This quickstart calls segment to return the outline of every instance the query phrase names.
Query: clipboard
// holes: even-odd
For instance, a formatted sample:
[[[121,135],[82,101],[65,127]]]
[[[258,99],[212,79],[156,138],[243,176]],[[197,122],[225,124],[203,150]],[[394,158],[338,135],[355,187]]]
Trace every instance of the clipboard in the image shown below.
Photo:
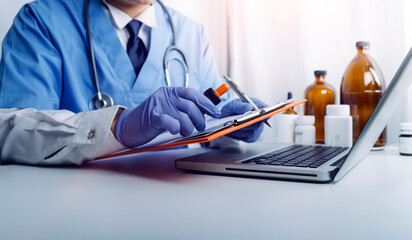
[[[198,143],[202,143],[211,141],[232,132],[248,126],[291,108],[307,101],[306,99],[298,100],[291,99],[285,102],[278,103],[278,104],[257,110],[248,112],[244,114],[228,117],[230,118],[225,118],[223,123],[208,128],[204,131],[195,133],[186,137],[176,137],[161,139],[157,139],[160,135],[149,143],[133,149],[129,149],[100,157],[95,159],[97,160],[128,155],[142,152],[158,150],[175,147]]]

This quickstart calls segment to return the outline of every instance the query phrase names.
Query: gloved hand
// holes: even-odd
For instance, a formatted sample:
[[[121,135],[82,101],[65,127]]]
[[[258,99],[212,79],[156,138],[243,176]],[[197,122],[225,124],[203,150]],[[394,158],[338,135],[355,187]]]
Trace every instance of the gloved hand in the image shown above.
[[[263,131],[264,126],[262,121],[256,123],[238,130],[230,133],[229,132],[228,136],[238,140],[241,140],[247,142],[255,142]],[[242,100],[238,98],[231,101],[222,107],[221,112],[221,118],[226,117],[232,115],[242,114],[246,112],[251,111],[253,108],[251,104],[247,103]],[[250,98],[257,106],[259,108],[267,107],[267,105],[256,98]]]
[[[136,108],[129,108],[123,111],[117,120],[114,131],[116,137],[122,145],[130,148],[142,145],[152,140],[161,133],[166,130],[174,135],[179,133],[183,136],[188,136],[194,131],[194,127],[201,132],[205,129],[205,120],[204,113],[216,118],[220,117],[220,110],[206,97],[201,93],[193,88],[175,87],[161,87]]]

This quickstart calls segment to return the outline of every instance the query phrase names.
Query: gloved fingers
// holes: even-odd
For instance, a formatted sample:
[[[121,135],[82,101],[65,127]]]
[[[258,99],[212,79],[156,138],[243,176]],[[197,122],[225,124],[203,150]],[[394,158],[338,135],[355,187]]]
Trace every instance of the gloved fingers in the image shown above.
[[[251,98],[251,99],[259,109],[263,108],[268,107],[268,105],[260,100],[260,99],[252,97]]]
[[[180,134],[183,136],[187,136],[191,135],[194,130],[194,126],[191,120],[187,114],[182,112],[180,112],[178,120],[180,123]]]
[[[246,133],[242,134],[236,133],[237,134],[231,133],[232,134],[228,136],[234,139],[242,141],[248,143],[252,143],[257,141],[258,137],[259,136],[253,135],[248,134],[250,133]]]
[[[159,126],[154,126],[159,129],[164,129],[170,132],[171,134],[175,135],[179,133],[181,124],[180,124],[179,120],[176,119],[166,114],[161,114],[159,117],[158,121],[155,122],[158,122]]]
[[[259,109],[264,108],[269,106],[265,103],[261,101],[257,98],[251,98],[252,101],[256,104]],[[269,118],[271,117],[267,118],[267,119],[271,119]]]
[[[249,130],[244,128],[240,130],[230,133],[229,136],[235,139],[247,142],[249,143],[254,142],[258,139],[263,130],[263,123],[255,123],[260,125],[259,126],[257,129]]]
[[[205,128],[205,119],[204,115],[196,105],[196,104],[191,101],[187,100],[183,98],[179,98],[175,103],[176,108],[181,112],[186,113],[189,118],[198,131],[203,131]]]
[[[260,121],[258,122],[248,126],[241,129],[239,130],[253,131],[257,129],[259,129],[259,128],[264,126],[262,121]]]
[[[242,114],[249,111],[252,111],[253,107],[251,104],[247,103],[242,100],[238,98],[231,101],[224,106],[223,107],[221,111],[221,117],[224,117],[232,115]],[[259,109],[262,108],[267,107],[268,105],[256,98],[251,98],[251,99]]]
[[[250,111],[254,108],[253,107],[251,104],[244,102],[240,99],[239,98],[231,101],[222,107],[221,112],[221,118],[233,115],[242,114],[246,112]]]
[[[173,117],[167,114],[161,114],[159,118],[159,127],[168,131],[172,134],[174,135],[178,133],[179,133],[183,136],[190,136],[194,129],[194,126],[191,121],[187,114],[186,114],[182,112],[178,112]]]
[[[175,89],[179,97],[183,98],[187,100],[191,101],[196,104],[199,109],[203,112],[217,119],[220,115],[220,111],[208,98],[198,91],[192,88],[188,88],[180,87]]]

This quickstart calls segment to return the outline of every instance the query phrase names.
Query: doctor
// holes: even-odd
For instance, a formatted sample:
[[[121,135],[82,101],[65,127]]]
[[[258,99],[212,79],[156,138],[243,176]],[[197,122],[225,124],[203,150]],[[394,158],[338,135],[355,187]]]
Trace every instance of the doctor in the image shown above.
[[[210,87],[217,88],[222,82],[215,63],[212,49],[203,27],[172,9],[164,7],[153,0],[89,0],[70,1],[60,0],[40,0],[26,5],[20,10],[3,42],[0,70],[0,164],[19,163],[38,165],[76,164],[129,147],[134,147],[147,143],[165,130],[173,134],[190,135],[194,129],[203,130],[205,126],[205,114],[215,117],[223,117],[252,110],[252,106],[237,99],[230,101],[226,97],[222,109],[217,108],[201,93]],[[232,133],[230,137],[248,142],[256,141],[263,129],[262,123],[257,123],[243,130]],[[166,50],[175,44],[180,48],[171,50],[165,55]],[[260,108],[266,105],[254,99]],[[171,77],[166,79],[166,67]],[[94,57],[90,54],[90,45],[93,51]],[[95,58],[95,73],[92,62]],[[88,19],[90,28],[85,27]],[[87,33],[92,37],[88,42]],[[102,99],[105,108],[101,108]]]

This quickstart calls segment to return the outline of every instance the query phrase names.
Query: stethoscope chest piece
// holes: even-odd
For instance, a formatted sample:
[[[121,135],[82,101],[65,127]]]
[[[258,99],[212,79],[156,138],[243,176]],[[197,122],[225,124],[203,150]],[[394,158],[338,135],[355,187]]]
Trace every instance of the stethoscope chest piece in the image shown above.
[[[98,94],[96,94],[90,99],[89,106],[90,110],[96,110],[105,108],[113,106],[113,100],[109,95],[104,93],[100,93],[100,100]]]

